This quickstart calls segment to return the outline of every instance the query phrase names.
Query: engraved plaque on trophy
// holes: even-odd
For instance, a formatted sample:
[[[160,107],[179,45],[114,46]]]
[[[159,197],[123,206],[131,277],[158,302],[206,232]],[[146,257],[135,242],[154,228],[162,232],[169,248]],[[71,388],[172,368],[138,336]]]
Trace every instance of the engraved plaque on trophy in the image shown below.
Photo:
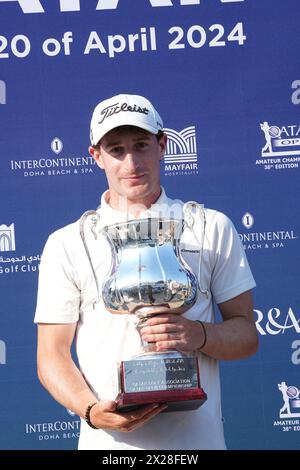
[[[131,314],[135,316],[137,330],[141,329],[147,320],[154,315],[163,313],[182,314],[194,305],[196,299],[198,285],[196,277],[182,258],[179,243],[186,221],[179,219],[146,218],[124,222],[104,227],[101,232],[105,234],[111,246],[112,252],[112,263],[110,272],[102,287],[102,295],[106,308],[113,314]],[[160,352],[155,351],[155,345],[141,341],[140,353],[130,359],[122,361],[119,366],[119,393],[116,399],[119,411],[125,411],[150,403],[168,403],[166,411],[195,409],[203,404],[207,397],[200,384],[200,374],[197,356],[183,354],[175,350]]]

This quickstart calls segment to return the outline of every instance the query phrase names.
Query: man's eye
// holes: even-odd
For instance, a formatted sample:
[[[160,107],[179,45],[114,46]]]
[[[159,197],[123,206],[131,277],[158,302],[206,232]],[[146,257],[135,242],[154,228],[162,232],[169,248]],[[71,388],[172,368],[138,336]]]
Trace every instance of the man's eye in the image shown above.
[[[122,151],[122,147],[115,147],[111,149],[110,152],[110,153],[115,154],[120,154]]]
[[[137,142],[137,146],[139,149],[143,149],[147,147],[147,143],[145,142],[139,142],[138,144]]]

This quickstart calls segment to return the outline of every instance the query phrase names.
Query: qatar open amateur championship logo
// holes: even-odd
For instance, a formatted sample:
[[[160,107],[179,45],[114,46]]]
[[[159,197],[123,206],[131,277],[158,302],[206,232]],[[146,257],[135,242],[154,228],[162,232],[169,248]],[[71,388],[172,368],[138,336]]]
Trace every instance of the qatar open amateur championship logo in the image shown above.
[[[284,248],[291,243],[296,240],[298,240],[298,236],[293,229],[285,227],[281,227],[278,231],[271,228],[263,228],[258,231],[253,230],[253,226],[255,225],[255,218],[250,212],[246,212],[242,217],[242,224],[246,229],[246,231],[240,232],[239,236],[245,250],[274,249]]]
[[[166,150],[164,158],[164,162],[165,176],[189,176],[198,174],[197,154],[196,131],[195,126],[191,126],[184,129],[179,132],[173,129],[168,128],[164,128],[164,132],[167,134],[168,138]]]
[[[285,125],[281,126],[270,123],[266,121],[260,123],[260,129],[262,133],[263,141],[260,158],[256,160],[255,164],[260,166],[265,170],[285,170],[298,169],[300,160],[300,125]]]
[[[41,257],[40,258],[40,254],[25,254],[19,255],[16,248],[15,233],[15,224],[11,223],[9,226],[4,224],[0,225],[0,276],[5,275],[17,273],[25,273],[34,272],[38,271]]]
[[[288,384],[284,381],[278,383],[278,392],[281,393],[281,400],[282,398],[281,406],[279,410],[279,419],[273,421],[273,427],[276,427],[285,432],[295,432],[300,431],[300,391],[299,386],[292,385]]]
[[[62,140],[56,137],[51,140],[50,147],[53,153],[52,155],[47,155],[36,159],[22,160],[10,160],[10,168],[14,173],[18,173],[25,177],[44,177],[73,176],[94,174],[96,164],[94,160],[91,156],[71,156],[65,155],[63,151],[64,147]]]

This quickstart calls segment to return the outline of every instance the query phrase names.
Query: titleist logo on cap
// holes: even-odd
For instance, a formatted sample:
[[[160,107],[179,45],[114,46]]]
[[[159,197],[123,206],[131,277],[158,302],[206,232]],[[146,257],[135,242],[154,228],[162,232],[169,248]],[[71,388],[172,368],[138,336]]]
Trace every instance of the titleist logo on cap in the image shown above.
[[[131,106],[126,103],[119,104],[121,103],[116,103],[114,104],[109,106],[103,109],[101,112],[102,119],[97,124],[101,124],[105,119],[121,112],[135,112],[148,115],[150,110],[146,108],[147,107],[142,108],[139,106],[135,105]]]

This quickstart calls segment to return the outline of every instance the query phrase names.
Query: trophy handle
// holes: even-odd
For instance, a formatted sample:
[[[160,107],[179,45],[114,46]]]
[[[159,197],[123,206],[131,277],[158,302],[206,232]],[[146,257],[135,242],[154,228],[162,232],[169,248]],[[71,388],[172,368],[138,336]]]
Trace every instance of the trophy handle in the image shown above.
[[[201,282],[201,270],[203,258],[203,249],[205,237],[206,224],[206,220],[204,208],[204,205],[194,201],[187,201],[183,206],[183,216],[185,224],[188,229],[193,232],[195,237],[199,242],[199,239],[194,229],[195,217],[199,216],[201,220],[202,224],[202,229],[200,245],[200,249],[198,269],[198,283],[199,291],[207,297],[209,297],[209,290],[202,287]],[[184,231],[183,229],[179,242],[180,242]]]
[[[94,279],[96,284],[98,299],[100,298],[100,293],[99,286],[97,278],[90,254],[85,237],[84,228],[85,223],[87,218],[92,215],[91,219],[92,223],[91,230],[95,238],[96,239],[97,239],[96,226],[100,219],[99,215],[96,211],[92,210],[87,210],[81,217],[79,223],[79,228],[80,234],[84,247],[85,251],[87,255]]]

